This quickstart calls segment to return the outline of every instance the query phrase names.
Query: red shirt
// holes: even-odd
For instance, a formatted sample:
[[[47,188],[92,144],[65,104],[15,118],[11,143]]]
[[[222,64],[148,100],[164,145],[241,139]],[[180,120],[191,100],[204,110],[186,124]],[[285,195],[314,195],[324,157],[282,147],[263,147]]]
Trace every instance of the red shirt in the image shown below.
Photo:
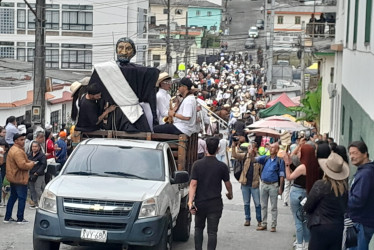
[[[46,151],[47,155],[46,158],[48,159],[55,158],[55,150],[53,141],[51,139],[47,139],[46,142]]]

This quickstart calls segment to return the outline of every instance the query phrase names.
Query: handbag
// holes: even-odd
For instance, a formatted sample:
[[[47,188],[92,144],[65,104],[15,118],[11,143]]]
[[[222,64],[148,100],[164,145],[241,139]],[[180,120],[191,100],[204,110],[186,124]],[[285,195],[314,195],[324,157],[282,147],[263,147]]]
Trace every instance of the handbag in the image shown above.
[[[243,168],[243,163],[241,161],[237,160],[236,161],[235,159],[233,168],[234,176],[238,181],[239,181]]]
[[[355,228],[353,223],[351,219],[349,218],[345,218],[344,221],[343,242],[342,240],[342,249],[345,249],[357,246],[357,233],[358,233],[356,228]]]
[[[39,176],[33,174],[29,176],[29,182],[36,182],[36,181],[38,177]]]

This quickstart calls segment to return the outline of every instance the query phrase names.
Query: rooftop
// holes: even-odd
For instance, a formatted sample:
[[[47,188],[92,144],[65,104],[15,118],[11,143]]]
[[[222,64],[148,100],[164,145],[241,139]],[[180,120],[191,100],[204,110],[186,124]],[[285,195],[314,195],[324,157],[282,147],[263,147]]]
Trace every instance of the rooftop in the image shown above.
[[[170,0],[170,5],[172,6],[189,7],[193,7],[212,8],[222,8],[221,6],[213,3],[206,0],[194,0],[190,1],[180,0]],[[164,0],[150,0],[149,3],[151,5],[161,5],[166,6],[166,1]]]

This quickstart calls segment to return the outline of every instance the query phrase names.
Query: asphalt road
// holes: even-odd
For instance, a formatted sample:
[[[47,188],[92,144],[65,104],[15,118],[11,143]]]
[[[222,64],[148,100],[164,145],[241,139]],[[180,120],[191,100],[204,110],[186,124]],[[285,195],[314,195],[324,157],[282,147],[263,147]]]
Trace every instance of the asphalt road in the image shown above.
[[[251,26],[255,26],[257,19],[264,19],[264,13],[260,9],[264,4],[264,0],[232,0],[228,1],[227,14],[233,18],[230,24],[228,24],[229,32],[229,36],[224,36],[223,40],[228,42],[228,51],[245,52],[249,52],[255,59],[256,55],[256,50],[252,49],[248,50],[244,48],[244,44],[248,36],[248,31]],[[256,39],[256,47],[260,45],[264,48],[265,44],[265,35],[264,30],[260,30],[259,34],[259,38]]]
[[[244,214],[242,197],[239,183],[231,176],[232,184],[233,182],[234,199],[230,201],[224,195],[224,208],[223,215],[220,222],[218,236],[218,243],[217,250],[245,249],[262,250],[272,249],[287,250],[291,250],[293,241],[294,228],[292,216],[289,207],[284,207],[282,201],[278,200],[278,207],[279,211],[278,220],[277,233],[272,233],[269,231],[260,232],[256,231],[256,227],[255,214],[253,204],[251,204],[252,220],[252,225],[249,227],[244,227]],[[35,211],[28,208],[27,206],[25,212],[25,218],[31,222],[25,225],[9,224],[0,223],[0,250],[32,250],[32,234]],[[176,242],[173,246],[175,250],[194,250],[193,231],[193,226],[192,224],[191,236],[188,242]],[[77,247],[65,245],[61,245],[60,249],[67,250],[113,250],[109,247],[105,248],[101,247]],[[0,208],[0,215],[5,215],[5,208]],[[17,206],[14,207],[13,217],[15,217]],[[205,235],[204,242],[207,243],[207,235]]]

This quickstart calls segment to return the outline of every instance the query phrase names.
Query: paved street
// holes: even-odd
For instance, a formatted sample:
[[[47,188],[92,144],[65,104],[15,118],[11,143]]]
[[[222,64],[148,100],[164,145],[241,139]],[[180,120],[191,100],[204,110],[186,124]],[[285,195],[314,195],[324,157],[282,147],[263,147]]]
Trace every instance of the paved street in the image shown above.
[[[288,250],[292,249],[293,237],[293,221],[289,207],[283,207],[283,202],[279,201],[278,205],[279,211],[277,233],[270,233],[269,231],[261,232],[256,231],[256,225],[253,203],[251,208],[252,216],[252,225],[249,227],[243,227],[244,219],[243,204],[241,195],[240,184],[231,176],[234,193],[234,199],[230,201],[225,198],[224,201],[225,206],[223,216],[220,223],[219,230],[218,245],[217,250],[244,249],[250,248],[255,250],[259,249],[263,250],[270,249]],[[27,207],[25,213],[25,218],[31,221],[26,225],[6,224],[0,223],[0,236],[1,234],[0,247],[1,250],[28,250],[32,249],[32,232],[35,210],[31,210]],[[193,229],[189,242],[181,243],[174,243],[174,250],[194,250],[193,233]],[[60,249],[67,250],[105,250],[101,247],[97,248],[89,247],[72,247],[67,245],[63,245]],[[0,214],[4,216],[5,208],[0,208]],[[15,218],[16,206],[13,213]],[[207,237],[205,234],[205,244],[207,241]]]
[[[251,26],[255,26],[257,19],[264,19],[264,13],[261,13],[260,8],[264,5],[264,1],[248,0],[232,0],[228,2],[227,14],[232,16],[232,22],[228,26],[230,31],[230,35],[223,38],[228,41],[228,51],[249,51],[254,57],[256,54],[255,50],[246,50],[243,45],[248,37],[248,31]],[[256,40],[256,46],[260,45],[264,48],[265,42],[265,35],[263,30],[260,30],[259,36]]]

